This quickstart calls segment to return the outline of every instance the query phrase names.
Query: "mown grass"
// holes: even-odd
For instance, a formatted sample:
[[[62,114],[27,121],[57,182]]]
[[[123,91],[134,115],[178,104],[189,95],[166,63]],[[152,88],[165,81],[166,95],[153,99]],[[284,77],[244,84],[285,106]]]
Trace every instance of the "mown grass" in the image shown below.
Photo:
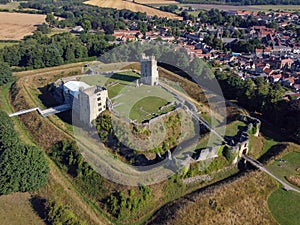
[[[300,167],[300,152],[289,152],[281,158],[276,160],[272,164],[267,166],[267,167],[271,172],[282,180],[286,182],[288,182],[286,178],[286,177],[291,175],[295,175],[300,174],[295,170]],[[291,184],[293,186],[296,188],[297,188],[297,187]],[[280,160],[285,160],[283,161],[278,161]],[[299,190],[300,190],[300,188],[298,188]]]
[[[282,189],[278,189],[271,194],[268,199],[268,206],[274,217],[280,225],[298,225],[300,220],[300,215],[299,211],[300,207],[300,194],[290,191],[286,191]]]
[[[150,119],[153,117],[153,114],[160,114],[159,110],[161,108],[160,107],[164,106],[169,103],[168,102],[167,100],[154,96],[148,96],[150,97],[146,97],[137,102],[132,108],[129,115],[130,119],[135,120],[136,120],[139,122]]]

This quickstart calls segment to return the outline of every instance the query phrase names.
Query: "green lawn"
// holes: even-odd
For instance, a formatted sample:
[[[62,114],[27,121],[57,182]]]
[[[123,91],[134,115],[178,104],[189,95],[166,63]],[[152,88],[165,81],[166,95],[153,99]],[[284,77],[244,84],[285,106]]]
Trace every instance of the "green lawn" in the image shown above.
[[[286,182],[289,182],[284,178],[287,176],[299,174],[300,173],[297,173],[296,169],[300,167],[300,153],[298,152],[289,152],[291,153],[287,153],[284,157],[280,158],[287,161],[286,162],[282,162],[278,161],[278,160],[273,163],[272,164],[267,166],[267,170],[268,169],[282,180]],[[297,188],[297,187],[291,184],[293,187]]]
[[[134,106],[134,105],[143,99],[149,97],[158,97],[163,99],[168,102],[171,102],[175,100],[174,96],[158,86],[155,86],[143,85],[139,87],[136,87],[132,85],[124,85],[124,86],[118,94],[118,95],[113,101],[115,111],[119,112],[120,116],[125,117],[130,117],[130,114],[131,110]],[[114,89],[122,88],[115,85],[113,91],[117,92]],[[112,89],[108,88],[108,92]]]
[[[232,122],[226,126],[226,127],[225,135],[228,136],[233,136],[237,135],[237,134],[239,131],[241,127],[245,127],[247,125],[244,122],[240,121],[235,121],[233,122]]]
[[[164,112],[159,112],[159,108],[168,104],[168,101],[159,97],[153,96],[149,96],[147,97],[146,97],[137,102],[132,108],[129,115],[130,119],[135,120],[139,122],[141,122],[145,120],[150,119],[155,115],[158,115],[163,113]]]
[[[300,194],[290,191],[289,192],[284,190],[280,188],[272,193],[269,197],[268,200],[268,206],[274,217],[280,225],[298,225],[300,220]]]
[[[140,77],[139,74],[135,73],[131,71],[128,71],[124,72],[116,73],[112,75],[103,75],[105,74],[94,75],[81,77],[79,80],[84,82],[90,85],[98,85],[106,87],[108,90],[109,98],[112,98],[118,95],[123,88],[130,85],[135,86],[135,81]]]
[[[261,154],[263,155],[264,154],[272,147],[278,144],[278,142],[274,140],[273,139],[268,137],[264,137],[264,143],[263,150]]]

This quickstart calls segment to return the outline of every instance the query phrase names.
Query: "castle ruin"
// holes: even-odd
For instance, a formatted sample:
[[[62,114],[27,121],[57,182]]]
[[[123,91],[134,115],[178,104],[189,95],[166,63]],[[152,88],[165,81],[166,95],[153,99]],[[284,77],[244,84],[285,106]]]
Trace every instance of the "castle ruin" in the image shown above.
[[[158,71],[157,62],[154,56],[147,56],[144,54],[142,54],[141,61],[140,60],[141,66],[141,77],[139,81],[140,83],[153,86],[156,85],[158,85],[159,81],[159,76]]]

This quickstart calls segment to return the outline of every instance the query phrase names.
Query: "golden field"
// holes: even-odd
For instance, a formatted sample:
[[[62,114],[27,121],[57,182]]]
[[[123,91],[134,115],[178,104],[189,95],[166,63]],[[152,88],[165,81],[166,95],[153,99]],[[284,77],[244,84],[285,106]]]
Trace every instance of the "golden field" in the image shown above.
[[[148,14],[146,15],[152,16],[156,15],[159,17],[166,17],[170,19],[181,19],[181,17],[171,13],[160,11],[160,10],[149,7],[143,5],[137,4],[131,1],[115,0],[91,0],[84,3],[87,4],[101,7],[106,8],[113,8],[121,10],[121,9],[125,9],[130,10],[134,12],[144,12]],[[160,0],[161,3],[162,0]]]
[[[178,4],[180,3],[173,0],[135,0],[135,2],[143,4],[152,4],[167,5],[174,4]]]
[[[24,36],[32,34],[36,29],[36,26],[45,22],[45,15],[28,14],[24,13],[18,13],[0,12],[0,40],[21,40]]]

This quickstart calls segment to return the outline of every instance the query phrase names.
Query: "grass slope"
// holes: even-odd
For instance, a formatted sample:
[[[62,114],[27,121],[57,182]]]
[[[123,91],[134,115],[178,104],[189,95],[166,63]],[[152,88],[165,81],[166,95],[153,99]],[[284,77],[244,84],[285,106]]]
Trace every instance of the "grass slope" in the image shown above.
[[[300,207],[300,195],[294,192],[289,192],[285,191],[282,189],[278,189],[269,196],[268,201],[268,205],[275,219],[282,225],[298,225],[300,220],[300,215],[299,211]]]

